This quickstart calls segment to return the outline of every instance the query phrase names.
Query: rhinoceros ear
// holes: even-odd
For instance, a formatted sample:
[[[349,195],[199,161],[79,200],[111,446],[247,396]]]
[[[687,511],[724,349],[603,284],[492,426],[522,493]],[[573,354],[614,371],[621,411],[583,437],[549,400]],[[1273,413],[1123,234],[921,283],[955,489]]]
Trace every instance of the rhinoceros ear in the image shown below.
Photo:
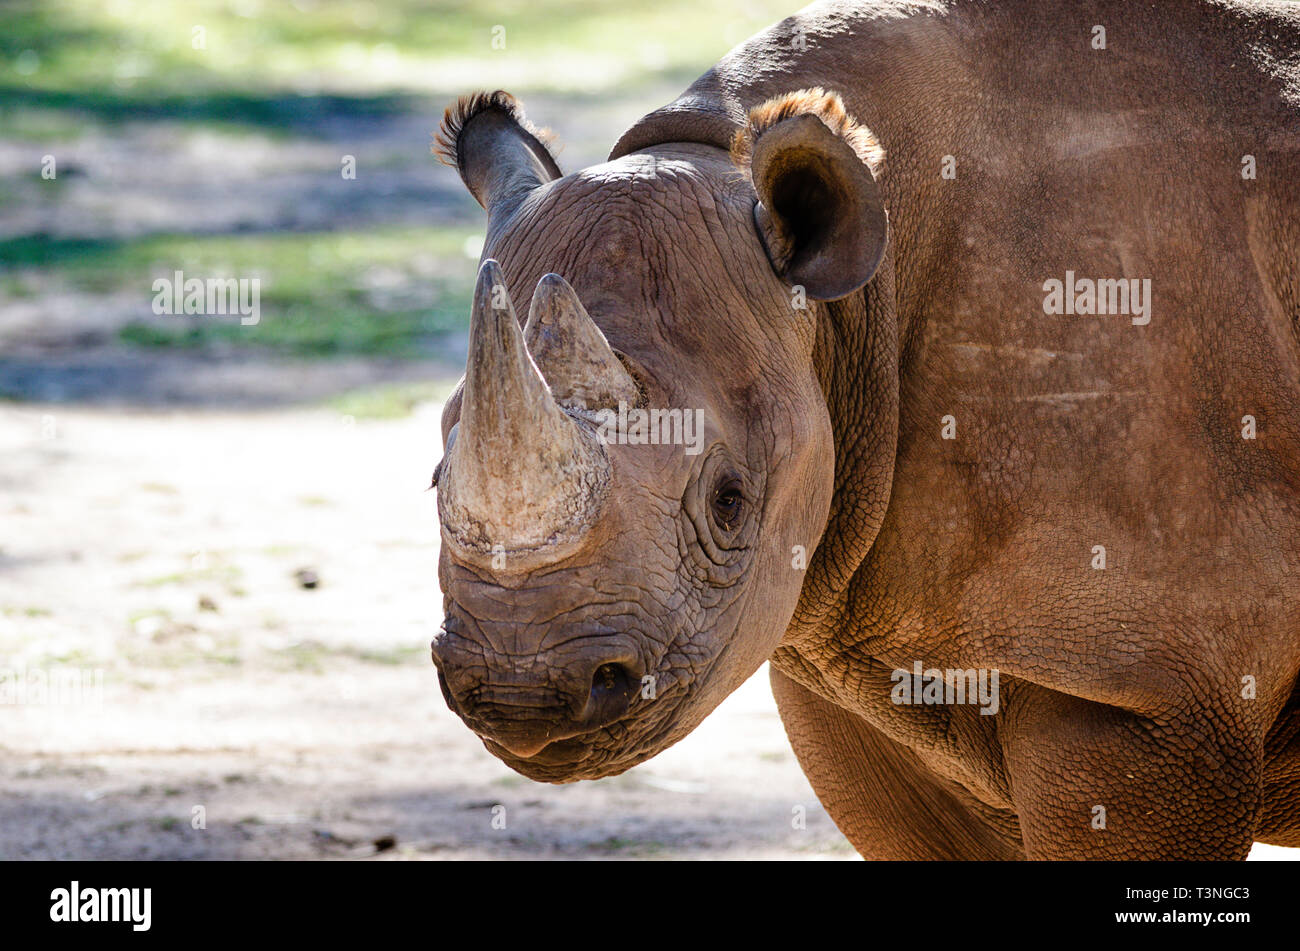
[[[736,134],[731,148],[733,162],[750,177],[760,200],[755,209],[755,222],[774,269],[788,284],[804,286],[808,297],[819,300],[837,300],[861,288],[873,275],[884,254],[887,238],[887,215],[875,176],[883,164],[883,151],[869,131],[849,116],[839,95],[818,88],[796,91],[769,101],[750,112],[747,125]]]
[[[456,167],[470,192],[489,213],[489,229],[494,220],[504,220],[531,190],[563,175],[544,143],[549,134],[532,126],[525,117],[520,102],[508,93],[499,90],[464,96],[446,110],[432,150],[443,163]]]

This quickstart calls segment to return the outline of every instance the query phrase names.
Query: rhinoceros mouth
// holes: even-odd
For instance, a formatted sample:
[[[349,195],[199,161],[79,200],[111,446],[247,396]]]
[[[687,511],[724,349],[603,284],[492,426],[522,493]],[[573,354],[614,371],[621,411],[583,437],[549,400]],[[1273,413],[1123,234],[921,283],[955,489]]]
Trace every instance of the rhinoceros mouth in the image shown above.
[[[528,757],[521,757],[500,746],[489,738],[481,737],[488,750],[517,772],[536,782],[565,783],[581,780],[601,778],[623,772],[651,754],[638,755],[634,749],[623,743],[612,744],[606,727],[589,733],[555,741]]]
[[[576,765],[599,747],[608,747],[611,737],[626,734],[628,724],[637,718],[639,712],[634,708],[621,717],[603,722],[595,716],[588,722],[564,722],[558,718],[542,716],[530,719],[531,711],[527,706],[517,710],[508,718],[487,716],[469,711],[451,689],[443,672],[437,671],[440,688],[447,706],[501,759],[511,762],[525,762],[549,766]],[[536,712],[542,713],[545,708],[539,707]]]
[[[591,758],[593,751],[591,741],[585,738],[600,732],[592,730],[592,733],[556,740],[547,744],[535,753],[526,757],[515,754],[489,737],[483,737],[484,741],[495,755],[504,760],[525,762],[531,765],[550,767],[578,767]]]
[[[605,724],[587,728],[577,725],[578,732],[558,729],[554,737],[525,755],[502,743],[501,725],[485,723],[466,713],[448,687],[444,676],[438,671],[439,684],[448,706],[475,734],[492,754],[526,777],[540,782],[563,783],[618,774],[651,757],[659,748],[661,735],[666,728],[665,717],[671,722],[671,710],[661,706],[652,715],[643,707],[634,707],[625,716]]]

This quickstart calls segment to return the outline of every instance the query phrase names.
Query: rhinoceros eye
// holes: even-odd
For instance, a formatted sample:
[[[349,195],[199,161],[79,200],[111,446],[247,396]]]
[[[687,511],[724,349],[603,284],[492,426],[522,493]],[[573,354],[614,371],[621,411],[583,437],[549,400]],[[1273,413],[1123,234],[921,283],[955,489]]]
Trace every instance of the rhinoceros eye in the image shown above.
[[[712,509],[715,520],[726,530],[730,530],[738,523],[744,500],[743,494],[739,482],[735,480],[729,480],[720,484],[715,492],[712,504]]]

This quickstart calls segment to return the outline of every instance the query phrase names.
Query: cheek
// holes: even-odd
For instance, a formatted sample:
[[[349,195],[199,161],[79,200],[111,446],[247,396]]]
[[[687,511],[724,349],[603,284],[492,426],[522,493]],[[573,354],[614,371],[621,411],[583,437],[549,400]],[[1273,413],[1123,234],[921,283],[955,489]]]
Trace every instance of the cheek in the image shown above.
[[[780,642],[798,603],[812,555],[821,541],[828,519],[834,487],[834,444],[829,416],[821,400],[805,404],[807,413],[798,423],[782,460],[769,474],[764,509],[752,565],[752,604],[746,612],[747,625],[753,617],[752,630],[763,632],[768,652]]]
[[[835,448],[830,418],[823,399],[811,396],[802,401],[802,414],[791,420],[788,440],[769,476],[763,534],[769,539],[764,548],[779,548],[785,571],[800,571],[819,543],[827,522],[834,488]]]

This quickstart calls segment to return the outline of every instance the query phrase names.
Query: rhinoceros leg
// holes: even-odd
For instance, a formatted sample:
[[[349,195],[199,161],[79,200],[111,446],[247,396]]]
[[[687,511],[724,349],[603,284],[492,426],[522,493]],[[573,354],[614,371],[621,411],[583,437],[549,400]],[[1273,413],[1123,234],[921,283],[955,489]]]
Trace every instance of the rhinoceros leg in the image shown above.
[[[1012,816],[987,810],[954,785],[935,776],[908,749],[878,732],[863,720],[826,701],[772,667],[771,686],[791,745],[818,798],[844,835],[865,858],[881,860],[1006,860],[1024,858]]]
[[[1001,729],[1007,774],[1027,853],[1031,859],[1200,860],[1243,860],[1249,852],[1261,802],[1263,739],[1249,741],[1249,730],[1234,721],[1231,704],[1211,711],[1190,707],[1163,723],[1116,707],[1026,685],[1008,707]]]
[[[1278,846],[1300,847],[1300,681],[1296,682],[1289,703],[1274,724],[1266,740],[1263,776],[1264,801],[1257,820],[1255,840]]]

